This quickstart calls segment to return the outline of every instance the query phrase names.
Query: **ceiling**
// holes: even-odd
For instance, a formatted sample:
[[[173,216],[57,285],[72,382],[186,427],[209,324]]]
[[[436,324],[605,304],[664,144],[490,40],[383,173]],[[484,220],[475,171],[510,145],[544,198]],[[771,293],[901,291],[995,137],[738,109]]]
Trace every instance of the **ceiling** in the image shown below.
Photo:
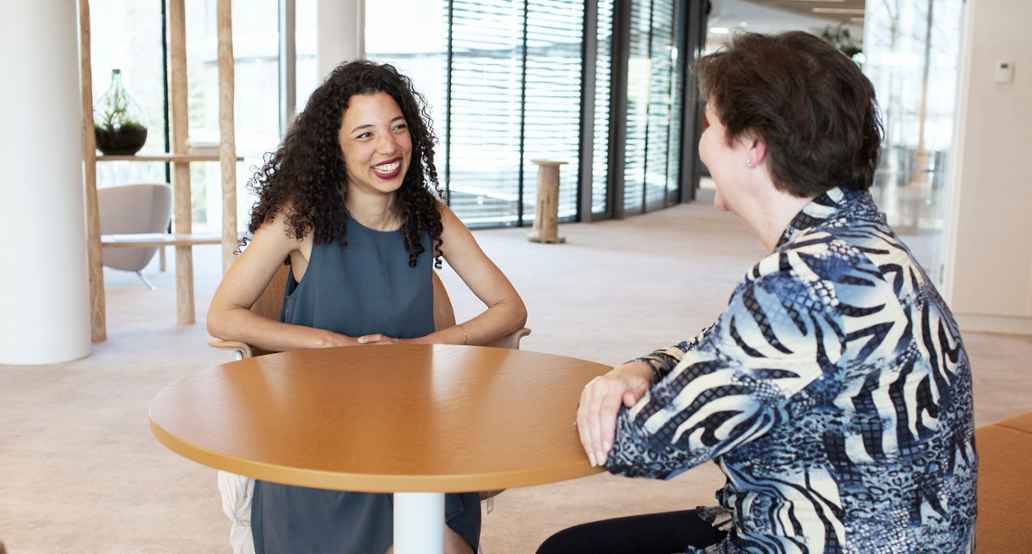
[[[866,0],[744,0],[751,3],[767,7],[831,21],[852,24],[861,24]]]
[[[863,10],[864,0],[818,1],[794,0],[710,0],[712,7],[708,20],[707,51],[724,45],[737,31],[746,31],[771,34],[800,30],[818,34],[828,27],[844,23],[849,29],[852,36],[863,40],[863,16],[854,11],[847,13],[826,13],[827,6],[836,9]],[[822,8],[815,13],[812,8]]]
[[[862,37],[864,26],[862,19],[852,20],[862,16],[855,14],[834,14],[813,12],[812,7],[823,7],[830,4],[840,6],[849,6],[853,9],[863,9],[863,0],[854,0],[810,2],[799,0],[711,0],[712,9],[709,15],[710,40],[717,44],[730,37],[732,32],[739,31],[749,31],[757,33],[782,33],[786,31],[803,31],[818,33],[829,26],[844,24],[848,26],[853,36]]]

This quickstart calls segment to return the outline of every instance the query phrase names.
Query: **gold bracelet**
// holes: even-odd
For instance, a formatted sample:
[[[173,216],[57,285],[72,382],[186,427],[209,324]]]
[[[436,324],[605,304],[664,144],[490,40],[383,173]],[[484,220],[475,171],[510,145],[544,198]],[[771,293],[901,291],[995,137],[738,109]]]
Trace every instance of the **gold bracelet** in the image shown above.
[[[469,343],[469,336],[467,331],[463,324],[458,324],[457,327],[459,327],[461,331],[462,329],[463,335],[463,345],[468,345]]]

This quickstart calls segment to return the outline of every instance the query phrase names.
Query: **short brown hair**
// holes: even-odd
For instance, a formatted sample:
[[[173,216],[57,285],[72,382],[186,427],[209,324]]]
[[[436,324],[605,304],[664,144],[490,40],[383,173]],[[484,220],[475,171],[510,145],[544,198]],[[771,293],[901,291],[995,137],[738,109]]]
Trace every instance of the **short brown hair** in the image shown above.
[[[702,96],[711,101],[725,127],[729,144],[746,133],[754,133],[765,141],[772,179],[778,189],[800,197],[815,196],[837,186],[866,190],[871,186],[877,163],[882,133],[873,86],[855,63],[822,39],[808,33],[795,31],[776,35],[745,33],[736,35],[726,49],[704,57],[694,64]]]

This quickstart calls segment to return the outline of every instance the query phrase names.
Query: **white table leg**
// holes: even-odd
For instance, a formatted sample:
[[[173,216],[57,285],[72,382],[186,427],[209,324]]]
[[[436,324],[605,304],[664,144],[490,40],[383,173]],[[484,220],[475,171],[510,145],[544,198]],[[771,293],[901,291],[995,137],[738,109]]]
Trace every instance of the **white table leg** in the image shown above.
[[[444,513],[445,497],[444,493],[394,493],[394,518],[393,530],[394,540],[394,554],[443,554],[445,517]]]

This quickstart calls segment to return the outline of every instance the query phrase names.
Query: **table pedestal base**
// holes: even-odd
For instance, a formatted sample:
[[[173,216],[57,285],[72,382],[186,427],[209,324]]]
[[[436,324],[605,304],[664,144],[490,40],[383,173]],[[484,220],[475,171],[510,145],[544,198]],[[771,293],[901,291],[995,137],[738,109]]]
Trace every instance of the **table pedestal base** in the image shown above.
[[[394,554],[443,554],[445,518],[445,493],[421,493],[394,493],[393,521]]]

